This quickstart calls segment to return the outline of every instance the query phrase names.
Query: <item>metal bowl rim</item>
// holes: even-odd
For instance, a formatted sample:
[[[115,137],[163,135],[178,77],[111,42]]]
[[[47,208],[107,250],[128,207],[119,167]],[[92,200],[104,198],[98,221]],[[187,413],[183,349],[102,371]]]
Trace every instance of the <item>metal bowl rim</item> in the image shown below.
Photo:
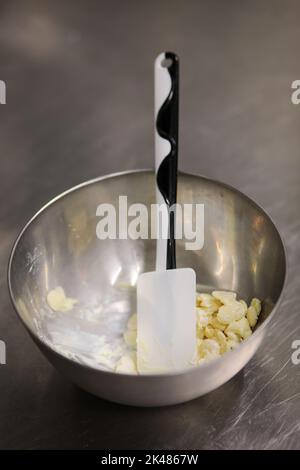
[[[204,370],[211,367],[211,365],[223,360],[225,355],[189,369],[179,370],[175,372],[162,374],[134,375],[94,368],[88,365],[79,363],[61,354],[46,343],[42,341],[35,331],[30,329],[23,319],[18,310],[11,283],[11,269],[14,256],[17,247],[23,235],[31,224],[49,207],[67,195],[80,189],[104,180],[130,174],[141,173],[153,173],[153,169],[136,169],[134,170],[128,170],[106,174],[80,183],[64,191],[53,198],[41,207],[27,222],[20,231],[14,243],[10,253],[7,272],[7,280],[9,293],[16,315],[33,338],[44,347],[59,357],[79,367],[83,367],[93,371],[115,376],[132,377],[136,379],[143,378],[151,378],[174,377],[188,374],[194,371]],[[261,206],[248,196],[236,188],[226,183],[198,174],[179,172],[182,176],[190,176],[200,178],[210,182],[215,183],[237,194],[251,203],[254,207],[258,208],[271,223],[277,233],[283,249],[284,259],[284,279],[278,299],[273,308],[272,311],[259,327],[255,330],[251,336],[243,341],[238,347],[238,349],[242,347],[248,342],[257,337],[264,329],[274,316],[282,299],[287,284],[288,272],[287,251],[282,237],[271,217]],[[234,351],[228,351],[226,354],[230,353]]]

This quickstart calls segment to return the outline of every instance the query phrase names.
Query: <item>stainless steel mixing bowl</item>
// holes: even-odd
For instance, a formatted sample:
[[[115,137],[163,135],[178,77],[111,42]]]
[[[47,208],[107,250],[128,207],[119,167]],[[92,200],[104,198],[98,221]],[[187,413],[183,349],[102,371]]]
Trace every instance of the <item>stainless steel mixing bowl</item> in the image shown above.
[[[195,252],[184,250],[184,240],[177,243],[178,267],[191,267],[196,271],[198,284],[208,292],[211,288],[232,290],[248,301],[254,296],[263,300],[263,310],[255,332],[236,349],[213,361],[190,370],[168,375],[135,376],[100,370],[77,362],[53,350],[46,339],[46,330],[43,337],[44,319],[49,309],[46,302],[47,291],[56,286],[63,286],[68,294],[79,299],[80,303],[88,308],[92,305],[109,306],[128,314],[135,309],[135,297],[132,290],[120,287],[134,284],[139,272],[154,270],[155,240],[110,240],[100,241],[96,236],[96,207],[103,202],[117,204],[119,195],[128,195],[128,204],[138,202],[148,205],[155,202],[154,175],[152,171],[135,171],[106,176],[89,181],[67,191],[50,202],[37,213],[23,229],[15,244],[11,255],[8,274],[10,294],[18,315],[39,347],[52,364],[78,386],[102,398],[121,403],[140,406],[157,406],[174,404],[187,401],[200,396],[222,385],[243,368],[257,350],[279,303],[286,277],[286,262],[284,246],[276,228],[264,211],[246,196],[229,186],[200,176],[179,174],[178,202],[191,203],[203,203],[205,207],[205,241],[203,249]]]

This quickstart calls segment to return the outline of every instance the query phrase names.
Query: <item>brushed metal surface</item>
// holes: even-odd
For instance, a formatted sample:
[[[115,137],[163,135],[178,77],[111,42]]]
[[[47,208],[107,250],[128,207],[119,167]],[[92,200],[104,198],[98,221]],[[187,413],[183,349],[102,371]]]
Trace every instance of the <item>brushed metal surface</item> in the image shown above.
[[[7,364],[0,367],[0,448],[203,448],[250,448],[279,449],[300,448],[300,367],[291,362],[292,342],[300,337],[299,308],[299,241],[300,110],[290,102],[290,84],[299,77],[299,3],[293,0],[240,2],[232,1],[175,1],[171,12],[168,1],[139,2],[133,1],[88,2],[21,2],[1,1],[0,28],[0,79],[7,82],[7,104],[0,106],[1,183],[0,226],[1,296],[0,337],[7,345]],[[158,51],[174,49],[182,59],[180,140],[181,169],[193,173],[200,173],[230,183],[252,197],[267,210],[283,235],[288,254],[289,276],[285,297],[263,344],[244,370],[221,388],[201,398],[183,405],[161,409],[142,410],[105,402],[78,390],[57,374],[36,348],[13,312],[6,286],[6,266],[13,241],[24,224],[42,205],[57,194],[82,181],[110,172],[152,166],[153,85],[152,62]]]

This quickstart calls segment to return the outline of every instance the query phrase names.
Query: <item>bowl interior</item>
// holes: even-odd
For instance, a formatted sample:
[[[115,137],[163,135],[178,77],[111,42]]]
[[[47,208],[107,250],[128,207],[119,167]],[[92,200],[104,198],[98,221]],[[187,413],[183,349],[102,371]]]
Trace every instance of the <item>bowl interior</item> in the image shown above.
[[[155,240],[148,239],[138,240],[123,239],[99,240],[96,235],[96,228],[99,221],[96,212],[99,203],[109,203],[118,206],[119,195],[126,195],[128,204],[142,203],[148,206],[155,202],[154,175],[151,171],[126,173],[92,181],[69,191],[46,206],[27,226],[19,238],[12,254],[9,277],[12,296],[19,315],[34,334],[63,353],[67,350],[69,356],[97,367],[94,356],[99,346],[99,336],[119,341],[128,316],[135,311],[135,285],[139,273],[153,270],[155,259]],[[254,296],[263,300],[263,312],[260,318],[260,323],[268,316],[281,293],[285,276],[285,255],[281,239],[271,220],[254,202],[234,189],[220,183],[197,176],[180,174],[178,185],[178,203],[204,203],[204,247],[199,250],[185,250],[185,238],[177,241],[177,267],[191,267],[195,270],[200,290],[225,289],[236,291],[240,297],[248,301]],[[68,297],[76,298],[78,302],[72,312],[54,313],[47,303],[47,292],[58,286],[62,286]],[[81,358],[84,349],[85,359]]]

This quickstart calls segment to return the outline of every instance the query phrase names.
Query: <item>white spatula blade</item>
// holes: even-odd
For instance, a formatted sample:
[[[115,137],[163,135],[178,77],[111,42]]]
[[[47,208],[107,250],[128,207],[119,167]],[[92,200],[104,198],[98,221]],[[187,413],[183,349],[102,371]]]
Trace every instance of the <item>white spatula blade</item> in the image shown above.
[[[195,270],[188,268],[143,273],[139,276],[137,287],[137,361],[139,373],[158,373],[171,372],[192,366],[196,351],[196,310],[195,306],[196,286]]]

